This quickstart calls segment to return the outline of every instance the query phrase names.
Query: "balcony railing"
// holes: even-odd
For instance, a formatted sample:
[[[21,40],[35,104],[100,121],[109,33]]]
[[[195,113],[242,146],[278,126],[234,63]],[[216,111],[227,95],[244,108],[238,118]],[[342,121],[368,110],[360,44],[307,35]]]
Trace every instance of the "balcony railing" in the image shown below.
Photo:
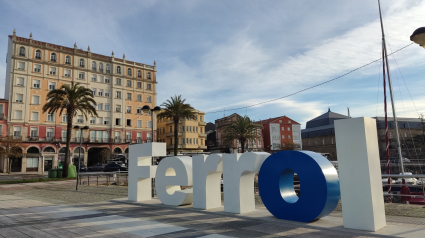
[[[103,73],[103,69],[99,69],[99,72],[102,73]]]
[[[201,122],[201,120],[198,124],[201,126],[205,126],[206,124],[206,122]]]
[[[96,72],[98,70],[95,68],[91,68],[93,69],[91,70]]]
[[[45,141],[54,141],[54,137],[47,137],[46,136]]]
[[[25,53],[19,53],[19,56],[25,56]]]
[[[28,136],[28,141],[39,141],[39,137],[37,136],[30,136],[29,138]]]
[[[106,73],[110,74],[110,70],[106,70]]]
[[[35,56],[35,59],[41,59],[41,56]]]
[[[15,135],[14,134],[13,139],[18,140],[22,139],[22,136],[20,135]]]
[[[126,138],[125,141],[127,143],[131,143],[132,141],[132,139],[130,138]]]
[[[206,134],[201,134],[203,133],[199,134],[199,137],[206,137]]]

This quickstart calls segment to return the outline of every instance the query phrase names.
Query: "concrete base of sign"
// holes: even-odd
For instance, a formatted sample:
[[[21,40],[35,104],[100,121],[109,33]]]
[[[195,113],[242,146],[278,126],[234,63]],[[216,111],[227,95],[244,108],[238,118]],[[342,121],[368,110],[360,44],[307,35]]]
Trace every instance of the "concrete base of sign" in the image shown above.
[[[345,228],[348,228],[371,231],[376,231],[386,226],[385,213],[382,185],[377,132],[375,119],[362,117],[356,118],[340,120],[335,121],[335,129],[337,153],[343,215],[343,224]]]

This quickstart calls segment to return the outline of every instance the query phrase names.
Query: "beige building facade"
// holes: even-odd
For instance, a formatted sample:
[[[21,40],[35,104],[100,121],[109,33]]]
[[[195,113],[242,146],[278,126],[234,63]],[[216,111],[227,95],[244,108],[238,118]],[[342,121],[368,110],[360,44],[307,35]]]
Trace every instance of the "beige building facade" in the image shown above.
[[[206,138],[205,129],[206,122],[204,121],[205,117],[205,113],[198,110],[196,110],[196,120],[188,119],[183,119],[179,121],[178,128],[178,153],[203,152],[204,149],[208,149],[205,143]],[[173,153],[174,149],[174,124],[172,120],[158,120],[157,125],[158,125],[158,129],[157,133],[159,142],[165,142],[167,146],[167,153]]]

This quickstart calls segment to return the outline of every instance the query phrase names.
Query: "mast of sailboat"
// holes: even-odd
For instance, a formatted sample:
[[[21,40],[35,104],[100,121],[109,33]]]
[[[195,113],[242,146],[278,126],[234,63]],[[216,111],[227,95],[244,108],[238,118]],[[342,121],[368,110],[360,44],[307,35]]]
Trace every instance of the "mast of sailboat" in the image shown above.
[[[400,161],[401,173],[404,174],[404,167],[400,141],[398,126],[395,107],[394,102],[393,94],[392,85],[389,66],[388,62],[388,58],[386,46],[384,30],[381,11],[380,0],[378,0],[379,11],[381,28],[382,34],[382,41],[384,53],[383,63],[387,64],[386,65],[387,75],[388,79],[388,83],[390,91],[391,102],[393,115],[394,125],[396,133],[397,145],[398,153]]]

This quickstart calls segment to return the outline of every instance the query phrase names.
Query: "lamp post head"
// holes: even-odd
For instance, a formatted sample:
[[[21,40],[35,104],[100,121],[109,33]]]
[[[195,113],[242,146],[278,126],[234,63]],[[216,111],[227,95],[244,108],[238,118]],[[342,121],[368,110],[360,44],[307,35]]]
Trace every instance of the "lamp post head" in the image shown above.
[[[89,126],[85,126],[81,129],[85,131],[89,130]]]
[[[410,40],[416,43],[425,48],[425,27],[422,27],[415,30],[410,37]]]
[[[80,126],[77,125],[72,128],[77,131],[80,130]]]
[[[156,113],[160,111],[161,109],[161,107],[160,106],[156,106],[156,108],[155,106],[153,110],[152,108],[153,112],[155,112]]]
[[[142,107],[142,111],[145,113],[149,113],[151,109],[150,109],[149,105],[146,105]]]

